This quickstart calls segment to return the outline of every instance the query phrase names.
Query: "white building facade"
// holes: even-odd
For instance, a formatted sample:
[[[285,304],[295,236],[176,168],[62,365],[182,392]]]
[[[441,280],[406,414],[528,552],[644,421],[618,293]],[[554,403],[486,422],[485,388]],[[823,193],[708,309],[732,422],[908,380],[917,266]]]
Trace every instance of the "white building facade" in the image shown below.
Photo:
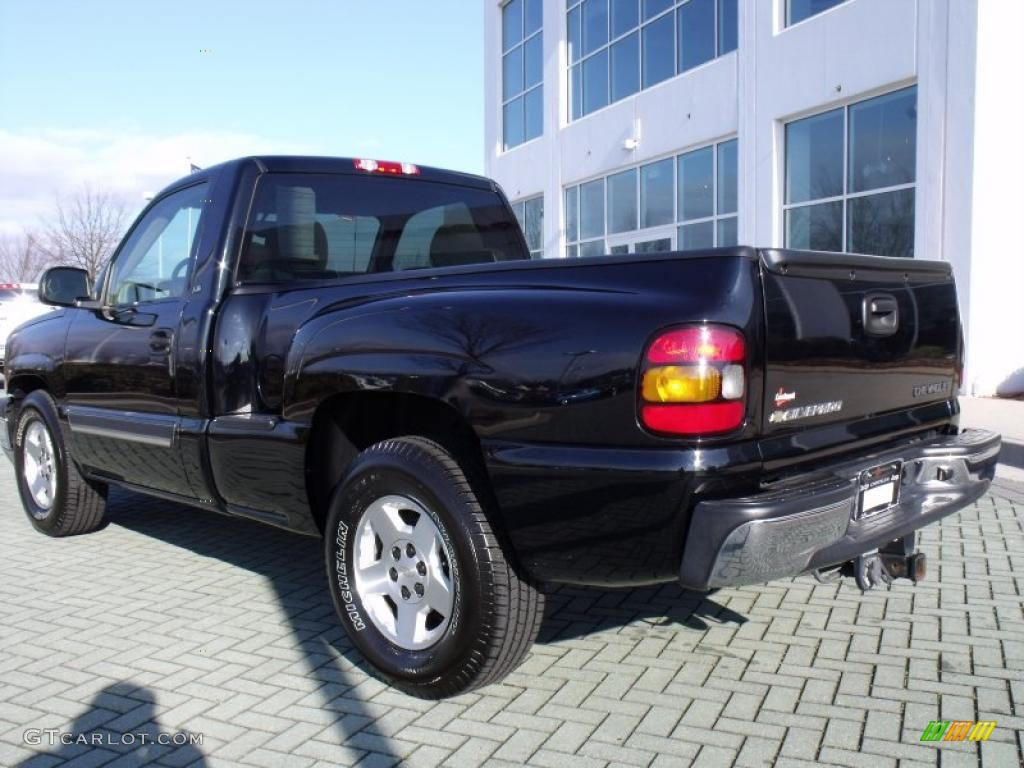
[[[949,260],[956,272],[968,351],[965,391],[978,395],[1024,392],[1024,257],[1015,243],[1015,221],[1024,214],[1024,143],[1020,135],[1024,48],[1016,38],[1024,25],[1024,3],[1005,0],[485,0],[486,172],[500,183],[517,211],[534,257],[571,257],[745,244]]]

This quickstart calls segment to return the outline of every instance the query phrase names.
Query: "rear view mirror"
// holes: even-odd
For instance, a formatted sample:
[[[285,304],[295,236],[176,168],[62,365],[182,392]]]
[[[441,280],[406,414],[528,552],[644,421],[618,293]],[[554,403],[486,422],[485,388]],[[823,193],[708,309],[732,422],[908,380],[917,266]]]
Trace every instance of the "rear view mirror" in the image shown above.
[[[75,307],[78,300],[88,300],[90,296],[89,274],[84,270],[72,267],[55,267],[46,271],[40,281],[39,298],[43,303],[54,306]]]

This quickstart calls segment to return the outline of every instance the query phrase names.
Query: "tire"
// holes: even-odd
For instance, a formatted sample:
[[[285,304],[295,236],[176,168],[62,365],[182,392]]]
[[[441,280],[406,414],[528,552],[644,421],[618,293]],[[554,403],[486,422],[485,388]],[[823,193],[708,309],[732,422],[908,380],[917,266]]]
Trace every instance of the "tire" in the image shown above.
[[[415,436],[388,440],[369,447],[358,456],[331,500],[325,530],[326,567],[333,601],[350,640],[386,682],[408,694],[425,699],[447,698],[502,679],[520,664],[538,634],[543,614],[543,596],[515,569],[496,523],[487,487],[470,461],[461,463],[438,442]]]
[[[19,494],[29,520],[38,531],[53,537],[63,537],[91,532],[103,526],[107,493],[107,485],[89,481],[81,475],[67,450],[54,401],[47,392],[36,390],[23,400],[17,414],[14,435],[14,460]]]

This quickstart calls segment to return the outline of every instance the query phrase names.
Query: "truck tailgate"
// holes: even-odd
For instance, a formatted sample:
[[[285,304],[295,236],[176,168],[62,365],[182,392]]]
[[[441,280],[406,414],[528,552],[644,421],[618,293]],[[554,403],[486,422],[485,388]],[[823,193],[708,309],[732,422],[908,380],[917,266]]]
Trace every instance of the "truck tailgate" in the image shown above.
[[[762,270],[766,317],[764,434],[827,423],[845,421],[954,397],[961,351],[956,294],[950,264],[920,260],[776,250],[762,251]]]

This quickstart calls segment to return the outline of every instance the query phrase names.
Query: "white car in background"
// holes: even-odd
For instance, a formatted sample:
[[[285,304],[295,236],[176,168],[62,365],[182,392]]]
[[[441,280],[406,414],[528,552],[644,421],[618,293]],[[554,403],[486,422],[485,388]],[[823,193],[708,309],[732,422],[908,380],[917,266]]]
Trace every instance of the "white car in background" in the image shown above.
[[[54,308],[41,303],[38,298],[38,285],[33,283],[0,283],[0,376],[4,375],[6,355],[6,343],[11,332],[21,324],[33,318],[50,311]]]

